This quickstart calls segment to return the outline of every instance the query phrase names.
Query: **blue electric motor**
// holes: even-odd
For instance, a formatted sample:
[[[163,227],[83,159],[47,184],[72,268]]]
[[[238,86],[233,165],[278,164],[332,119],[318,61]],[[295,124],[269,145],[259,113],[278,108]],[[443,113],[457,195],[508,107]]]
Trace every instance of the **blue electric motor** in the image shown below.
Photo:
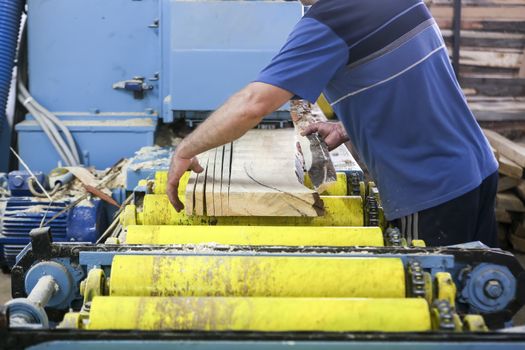
[[[69,205],[75,199],[69,197],[49,203],[49,199],[31,196],[28,188],[29,174],[23,171],[19,171],[8,174],[8,186],[12,196],[5,199],[0,199],[0,264],[3,268],[7,267],[11,268],[15,264],[18,253],[30,242],[29,233],[32,229],[40,227],[41,223],[45,223]],[[69,210],[59,215],[49,224],[55,242],[95,242],[100,235],[107,226],[106,208],[99,199],[86,199]],[[44,174],[34,174],[43,183],[45,178]]]

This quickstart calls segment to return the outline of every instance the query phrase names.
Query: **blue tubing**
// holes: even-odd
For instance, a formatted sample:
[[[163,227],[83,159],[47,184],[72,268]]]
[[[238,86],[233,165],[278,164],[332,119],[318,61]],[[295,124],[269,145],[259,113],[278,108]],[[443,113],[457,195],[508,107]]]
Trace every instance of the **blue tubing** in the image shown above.
[[[25,0],[0,0],[0,136],[4,127],[7,127],[6,107],[11,83],[18,39],[22,12]]]

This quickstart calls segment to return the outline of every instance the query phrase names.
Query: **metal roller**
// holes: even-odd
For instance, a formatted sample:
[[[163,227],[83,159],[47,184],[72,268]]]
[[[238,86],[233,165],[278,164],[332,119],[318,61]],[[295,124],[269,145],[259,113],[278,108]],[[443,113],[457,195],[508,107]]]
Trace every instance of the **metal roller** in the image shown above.
[[[169,201],[167,195],[158,195],[152,194],[144,196],[143,210],[137,223],[148,225],[240,225],[281,226],[364,226],[364,219],[362,199],[360,196],[320,196],[324,203],[325,215],[317,217],[256,217],[252,216],[236,217],[213,217],[187,216],[183,210],[178,214]]]
[[[424,299],[357,299],[335,298],[238,298],[206,297],[96,297],[92,303],[87,328],[91,330],[194,330],[217,331],[231,330],[240,331],[361,331],[408,332],[427,331],[431,329],[431,323],[428,305]]]
[[[172,244],[193,244],[214,243],[228,245],[244,245],[259,246],[263,245],[286,246],[384,246],[382,231],[379,227],[309,227],[299,226],[295,227],[273,226],[162,226],[148,226],[132,225],[127,227],[126,244],[157,244],[161,245]]]
[[[327,297],[396,298],[405,298],[405,273],[402,261],[396,258],[370,258],[326,257],[248,256],[200,255],[162,256],[132,255],[118,255],[113,258],[110,280],[110,296],[204,296]]]

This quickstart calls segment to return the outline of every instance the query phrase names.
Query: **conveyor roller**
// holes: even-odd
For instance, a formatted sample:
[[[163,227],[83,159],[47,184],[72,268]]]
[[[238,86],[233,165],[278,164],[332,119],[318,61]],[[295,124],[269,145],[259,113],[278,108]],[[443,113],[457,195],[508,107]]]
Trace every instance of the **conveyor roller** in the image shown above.
[[[188,216],[183,212],[177,213],[169,201],[167,195],[161,195],[149,194],[144,197],[143,206],[143,210],[140,214],[137,223],[148,225],[249,225],[272,226],[363,226],[364,222],[362,198],[359,196],[320,196],[324,203],[324,215],[317,217],[259,217],[253,216],[227,217]]]
[[[182,255],[174,256],[119,255],[113,259],[110,280],[110,295],[115,296],[219,296],[328,297],[401,298],[406,297],[404,265],[400,259],[392,258],[305,257],[267,256]]]
[[[126,244],[195,244],[212,243],[228,245],[242,245],[259,246],[263,245],[286,246],[384,246],[383,236],[380,227],[306,227],[302,226],[294,227],[272,226],[161,226],[150,226],[132,225],[127,227]]]
[[[423,299],[357,299],[335,298],[260,298],[186,297],[96,297],[92,303],[87,328],[91,330],[198,330],[215,331],[232,330],[255,331],[380,331],[384,332],[427,331],[431,329],[430,313],[427,302]]]

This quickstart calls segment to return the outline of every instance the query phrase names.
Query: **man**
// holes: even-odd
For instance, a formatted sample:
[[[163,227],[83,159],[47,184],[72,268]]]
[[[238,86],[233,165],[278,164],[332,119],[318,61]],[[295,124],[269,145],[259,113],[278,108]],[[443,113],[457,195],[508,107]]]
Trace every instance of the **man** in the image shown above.
[[[323,123],[312,126],[306,133],[319,132],[331,149],[350,139],[378,185],[386,218],[398,224],[408,239],[423,239],[430,245],[446,245],[478,240],[490,246],[497,246],[494,207],[498,165],[482,132],[468,107],[450,64],[445,45],[436,23],[421,0],[302,0],[304,5],[313,5],[295,27],[280,52],[262,72],[256,80],[234,95],[179,145],[172,160],[168,183],[168,197],[178,211],[184,208],[177,195],[179,179],[186,170],[203,171],[195,157],[200,153],[236,139],[255,126],[267,115],[295,96],[314,102],[323,91],[342,123]]]

